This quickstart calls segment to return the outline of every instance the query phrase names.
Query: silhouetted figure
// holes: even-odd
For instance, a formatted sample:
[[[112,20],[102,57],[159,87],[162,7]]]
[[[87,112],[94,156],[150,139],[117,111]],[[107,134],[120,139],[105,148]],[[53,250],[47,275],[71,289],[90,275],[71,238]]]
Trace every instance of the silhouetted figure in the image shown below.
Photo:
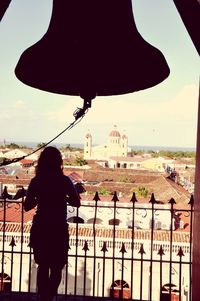
[[[57,290],[60,283],[62,270],[66,262],[69,236],[68,238],[68,231],[66,203],[67,201],[71,206],[80,207],[80,198],[70,178],[64,175],[62,169],[62,156],[58,149],[53,147],[46,147],[41,154],[39,158],[36,170],[36,176],[32,179],[28,188],[27,194],[24,205],[25,212],[37,206],[37,210],[33,220],[30,237],[30,246],[33,248],[34,258],[38,266],[37,283],[41,301],[50,301],[57,294]]]

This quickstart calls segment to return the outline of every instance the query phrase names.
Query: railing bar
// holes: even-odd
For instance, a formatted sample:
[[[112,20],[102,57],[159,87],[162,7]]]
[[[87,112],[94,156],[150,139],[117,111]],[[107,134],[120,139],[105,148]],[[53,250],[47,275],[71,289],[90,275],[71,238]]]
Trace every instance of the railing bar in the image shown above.
[[[24,254],[29,254],[29,251],[23,251]],[[157,244],[161,245],[162,242],[160,241],[159,240]],[[187,261],[186,262],[186,263],[190,263],[193,262],[189,260]],[[12,252],[8,251],[10,250],[6,250],[6,251],[8,254]],[[20,255],[20,251],[15,251],[15,253],[19,253]],[[10,238],[13,236],[9,237],[9,240],[6,242],[10,241]],[[136,243],[139,243],[143,240],[141,240]],[[138,250],[138,248],[135,248],[135,250]],[[178,245],[179,244],[176,245],[177,247],[181,244]],[[92,240],[88,240],[91,242],[92,242]],[[127,243],[124,244],[127,245]],[[189,247],[186,248],[189,249]],[[1,253],[3,252],[1,251],[0,251]],[[135,258],[136,257],[132,258],[135,259]],[[165,248],[165,245],[164,246]],[[130,259],[131,261],[131,258]],[[153,260],[154,262],[154,259]]]
[[[14,246],[12,243],[11,248],[11,268],[10,272],[11,276],[11,291],[12,291],[13,277],[13,266],[14,252]]]
[[[67,297],[68,281],[68,270],[69,266],[68,268],[69,262],[68,260],[69,254],[68,255],[70,247],[69,242],[70,242],[69,231],[69,226],[67,222],[67,224],[68,239],[67,246],[66,262],[65,269],[65,300],[67,300],[67,299],[66,295]],[[67,202],[66,206],[66,210],[68,213],[68,205],[69,205]]]
[[[153,278],[152,278],[153,262],[153,247],[154,231],[154,223],[155,225],[154,220],[154,201],[152,201],[151,204],[152,205],[151,212],[151,236],[150,253],[150,262],[149,273],[150,277],[149,282],[149,300],[151,301],[152,299],[152,284]]]
[[[193,202],[191,202],[190,217],[190,255],[189,259],[190,257],[189,273],[189,285],[188,283],[189,289],[189,301],[193,300],[192,299],[192,290],[191,286],[192,282],[192,241],[193,225],[193,204],[194,206]]]
[[[87,263],[86,265],[87,257],[87,250],[85,250],[84,261],[84,271],[83,286],[83,295],[85,298],[86,294],[86,273]]]
[[[111,296],[113,300],[114,296],[114,289],[115,273],[115,243],[116,227],[115,223],[116,221],[116,201],[114,198],[113,219],[114,217],[113,228],[113,244],[112,248],[113,246],[112,259],[112,286],[111,291],[112,289],[112,293]]]
[[[182,264],[189,265],[192,263],[188,261],[182,261]],[[158,259],[153,259],[152,261],[155,263],[160,263],[160,260]],[[172,263],[175,264],[179,264],[179,260],[175,261],[176,260],[172,260]],[[108,259],[113,259],[113,257],[111,256],[107,256],[105,257],[106,261]],[[140,262],[141,259],[139,258],[134,258],[134,261],[136,261]],[[143,258],[143,262],[148,262],[149,264],[149,259],[147,259]],[[116,260],[121,260],[121,257],[116,256],[115,259]],[[169,260],[163,260],[163,263],[169,263]],[[79,258],[84,258],[84,255],[81,255],[80,253]],[[133,259],[129,258],[126,258],[127,261],[131,261]],[[89,258],[93,258],[93,256],[91,255],[86,256]],[[102,259],[102,257],[100,256],[95,257],[98,259]],[[75,255],[69,255],[69,257],[75,257]]]
[[[4,197],[3,202],[4,213],[3,216],[3,240],[2,253],[2,257],[1,272],[1,291],[3,291],[3,287],[4,283],[3,284],[4,272],[4,263],[5,253],[4,255],[5,249],[5,237],[6,221],[6,197]],[[5,188],[4,191],[7,191],[7,188]]]
[[[190,265],[193,263],[190,261],[182,261],[182,264],[186,265]],[[161,261],[158,259],[153,259],[152,261],[155,263],[159,263]],[[179,263],[179,260],[173,260],[171,261],[174,265],[175,264]],[[135,261],[139,261],[140,263],[140,258],[138,258],[134,257],[133,260]],[[113,259],[113,257],[111,256],[106,256],[105,259]],[[69,253],[68,257],[76,257],[76,255],[70,254]],[[144,262],[149,262],[149,259],[142,258]],[[19,254],[22,252],[18,251],[14,251],[14,254]],[[79,253],[78,257],[83,258],[84,258],[84,255],[80,254]],[[117,257],[116,255],[115,260],[121,260],[121,257]],[[169,263],[169,260],[163,260],[163,263]],[[27,255],[30,252],[24,251],[23,254]],[[102,257],[97,255],[96,258],[97,259],[102,259]],[[88,258],[93,258],[93,255],[87,255]],[[132,258],[126,258],[127,261],[132,261]],[[11,254],[11,251],[6,251],[6,254]]]
[[[13,250],[14,254],[16,254],[20,255],[21,251],[14,251]],[[28,255],[29,255],[30,252],[26,251],[24,251],[23,254]],[[8,254],[12,254],[12,251],[6,250],[7,255]],[[31,254],[33,254],[32,252]],[[5,251],[4,250],[4,252],[5,252]]]
[[[172,250],[173,234],[173,219],[174,211],[173,207],[174,203],[172,199],[170,203],[171,205],[171,220],[170,235],[170,251],[169,255],[170,253],[169,268],[169,284],[173,283],[172,282]],[[169,291],[170,299],[171,301],[171,295],[172,291],[171,286],[170,284]]]
[[[104,297],[105,282],[105,250],[103,253],[103,268],[102,283],[102,297]]]
[[[140,279],[140,300],[142,300],[143,285],[143,253],[141,253],[141,260],[140,258],[141,264]]]
[[[122,264],[121,271],[121,297],[123,300],[123,289],[124,275],[124,252],[122,252],[122,256],[121,260]]]
[[[136,202],[135,209],[137,210],[139,209],[148,211],[152,211],[152,209],[150,205],[149,207],[139,206]],[[154,206],[155,210],[162,211],[170,211],[170,204],[168,208],[163,208],[163,205],[159,205],[157,208],[155,203]],[[132,206],[127,204],[126,205],[126,206],[127,207],[118,205],[117,208],[120,209],[128,210],[132,209]],[[107,208],[109,209],[114,207],[112,205],[98,204],[98,208]],[[92,204],[88,204],[90,205],[84,204],[82,202],[81,207],[85,207],[92,208],[90,207],[94,205]],[[182,208],[181,211],[187,213],[188,211],[187,207],[186,209]],[[6,202],[9,204],[10,202],[12,205],[13,201],[14,200],[8,200],[8,198]],[[191,212],[195,211],[192,208]],[[175,208],[174,208],[175,210],[177,209]]]
[[[132,205],[132,229],[131,246],[131,299],[133,299],[133,273],[134,257],[134,242],[135,226],[134,228],[135,222],[135,203],[133,200]]]
[[[93,250],[94,254],[93,265],[93,297],[95,296],[95,292],[96,278],[96,227],[95,229],[96,225],[97,211],[97,199],[95,199],[95,209],[94,213],[93,228]]]
[[[97,266],[97,289],[96,294],[99,298],[100,294],[100,290],[99,286],[100,282],[100,271],[101,271],[100,267],[101,265],[99,261],[97,264],[98,268]]]
[[[162,267],[163,263],[162,258],[162,253],[160,256],[160,294],[161,296],[162,288],[162,284],[163,286],[162,281],[163,270]]]
[[[155,205],[154,203],[154,208],[157,210],[162,211],[170,211],[170,205],[168,206],[169,208],[162,208],[163,204],[158,207],[155,206]],[[151,206],[143,208],[145,207],[143,206],[138,206],[138,205],[137,203],[135,207],[136,211],[138,209],[144,210],[144,209],[148,211],[148,210],[150,211],[152,210]],[[126,203],[126,207],[124,206],[122,206],[118,205],[117,208],[120,209],[129,210],[127,209],[132,209],[132,206],[131,206],[127,204]],[[98,204],[98,208],[113,208],[113,206],[112,205]],[[92,205],[93,207],[92,203],[90,204],[81,204],[81,207],[87,207],[91,208]],[[181,209],[182,212],[188,212],[188,209],[183,209],[185,208]],[[176,208],[175,209],[176,211]]]
[[[179,272],[179,301],[183,300],[182,299],[182,284],[181,286],[182,282],[182,266],[181,259],[182,261],[182,256],[180,256]]]
[[[74,294],[76,297],[77,293],[77,279],[78,263],[78,220],[79,212],[79,208],[77,208],[76,215],[76,238],[75,253],[75,270],[74,285]]]
[[[20,265],[19,280],[19,292],[21,292],[22,276],[22,272],[23,256],[23,243],[24,237],[23,233],[24,229],[24,213],[23,206],[24,198],[23,196],[20,206],[21,204],[21,238],[20,253]]]
[[[31,252],[31,248],[29,245],[30,250],[29,255],[29,270],[28,285],[28,292],[30,293],[31,279],[31,261],[32,257]]]

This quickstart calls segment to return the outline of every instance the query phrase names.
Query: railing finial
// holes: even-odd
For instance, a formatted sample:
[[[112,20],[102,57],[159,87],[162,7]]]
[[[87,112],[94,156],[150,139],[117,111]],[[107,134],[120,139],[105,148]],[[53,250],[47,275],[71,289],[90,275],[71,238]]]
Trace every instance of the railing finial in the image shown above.
[[[122,241],[122,246],[120,250],[120,252],[124,254],[125,253],[127,253],[125,246],[125,245]]]
[[[107,246],[105,241],[103,242],[103,246],[101,250],[101,251],[105,253],[106,252],[108,252]]]
[[[7,186],[5,186],[2,193],[1,198],[5,200],[6,199],[12,200],[10,199],[12,199],[12,195],[9,194],[7,188]]]
[[[9,246],[13,247],[16,246],[14,237],[12,236],[11,242],[10,242]]]
[[[84,247],[81,249],[84,250],[85,252],[89,251],[88,244],[88,243],[85,239]]]
[[[154,193],[152,193],[151,196],[149,203],[154,204],[156,203],[156,199],[155,198]]]
[[[162,245],[161,245],[159,250],[157,254],[161,256],[165,255]]]
[[[194,198],[193,193],[190,198],[190,200],[188,204],[192,205],[190,206],[193,207],[194,203]]]
[[[176,202],[174,199],[174,198],[171,198],[168,203],[172,205],[172,206],[177,203]]]
[[[130,201],[131,202],[133,203],[138,202],[136,197],[136,193],[134,192],[133,191],[132,197]]]
[[[118,197],[117,196],[117,192],[115,191],[113,196],[112,201],[116,202],[119,201]]]
[[[147,253],[144,251],[143,243],[142,245],[141,243],[140,249],[138,253],[142,255]]]
[[[94,196],[93,200],[96,201],[96,202],[101,200],[97,191],[96,192]]]
[[[183,251],[182,247],[180,247],[178,252],[177,255],[178,256],[180,257],[185,256]]]

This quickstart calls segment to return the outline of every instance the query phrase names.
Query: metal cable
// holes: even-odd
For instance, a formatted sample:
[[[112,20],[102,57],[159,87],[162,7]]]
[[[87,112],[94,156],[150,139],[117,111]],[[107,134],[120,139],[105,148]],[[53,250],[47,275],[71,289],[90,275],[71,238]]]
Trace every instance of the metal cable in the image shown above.
[[[55,140],[62,135],[66,131],[71,129],[80,122],[88,111],[88,107],[87,106],[83,106],[83,108],[77,108],[73,114],[75,118],[76,119],[72,122],[63,130],[57,135],[46,143],[35,150],[24,156],[23,156],[16,158],[11,159],[5,158],[3,160],[0,164],[0,167],[3,166],[7,165],[20,161],[33,154],[39,151],[44,148]]]

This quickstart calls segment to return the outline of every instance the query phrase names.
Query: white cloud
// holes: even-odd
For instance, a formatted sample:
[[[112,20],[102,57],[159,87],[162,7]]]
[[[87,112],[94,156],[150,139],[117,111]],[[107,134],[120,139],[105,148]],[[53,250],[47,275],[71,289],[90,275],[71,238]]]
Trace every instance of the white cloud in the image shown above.
[[[103,123],[119,124],[128,123],[136,124],[137,122],[141,123],[156,122],[169,122],[169,118],[173,118],[172,123],[180,119],[186,121],[196,119],[198,98],[197,92],[198,90],[196,85],[189,85],[184,87],[177,95],[171,99],[164,100],[160,99],[160,101],[156,100],[150,100],[139,102],[133,99],[137,97],[132,94],[106,97],[98,97],[92,101],[92,106],[91,108],[85,117],[85,124],[94,124],[99,125]],[[81,107],[82,103],[80,99],[71,99],[66,102],[63,107],[61,107],[56,110],[47,112],[46,116],[48,120],[54,120],[58,122],[63,122],[71,118],[76,106]],[[77,105],[78,100],[79,104]]]
[[[26,105],[25,101],[21,100],[17,100],[14,104],[13,107],[16,108],[24,108]]]

